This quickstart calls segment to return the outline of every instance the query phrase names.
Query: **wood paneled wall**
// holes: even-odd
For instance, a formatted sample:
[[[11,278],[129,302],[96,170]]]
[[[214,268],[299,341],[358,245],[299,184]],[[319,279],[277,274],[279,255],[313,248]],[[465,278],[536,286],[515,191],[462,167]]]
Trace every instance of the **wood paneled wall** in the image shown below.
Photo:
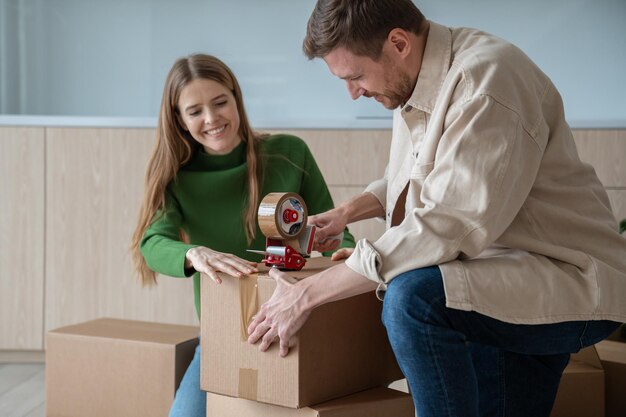
[[[49,330],[60,326],[100,317],[115,317],[185,324],[197,324],[191,280],[160,278],[155,288],[142,288],[134,276],[129,250],[130,241],[136,222],[142,193],[145,167],[154,143],[154,131],[150,129],[101,129],[49,128],[47,132],[47,163],[46,226],[47,230],[46,249],[46,311],[45,329]]]
[[[45,239],[44,216],[44,188],[45,145],[43,128],[0,128],[0,349],[30,350],[41,349],[43,333],[44,283],[44,243]]]
[[[605,187],[612,205],[613,211],[618,221],[626,217],[626,129],[605,130],[574,130],[574,136],[581,159],[594,167],[600,180]]]
[[[104,316],[185,324],[197,324],[193,301],[193,291],[190,280],[161,277],[156,288],[141,288],[134,275],[128,250],[143,190],[143,175],[154,141],[154,129],[74,128],[22,128],[0,127],[0,350],[43,350],[45,330]],[[286,132],[302,137],[310,147],[324,175],[336,205],[361,192],[369,182],[383,175],[390,145],[390,130],[295,130]],[[626,218],[626,130],[577,130],[574,135],[582,159],[592,164],[606,187],[617,218]],[[349,226],[357,238],[376,239],[384,230],[384,224],[374,219]]]

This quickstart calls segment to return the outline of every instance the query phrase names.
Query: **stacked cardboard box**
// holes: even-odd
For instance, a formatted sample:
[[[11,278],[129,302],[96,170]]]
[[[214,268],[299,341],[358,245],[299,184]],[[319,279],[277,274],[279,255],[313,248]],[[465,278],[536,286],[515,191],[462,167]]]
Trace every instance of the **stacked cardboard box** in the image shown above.
[[[626,416],[626,378],[626,337],[618,330],[605,340],[596,345],[597,350],[606,374],[606,417],[622,417]]]
[[[65,327],[48,332],[46,355],[46,416],[51,417],[108,417],[167,416],[177,388],[198,344],[199,327],[113,319],[100,319]]]
[[[391,417],[415,417],[411,395],[388,388],[376,388],[316,405],[298,409],[276,406],[239,398],[235,398],[217,394],[207,393],[207,417]]]
[[[222,284],[216,285],[211,279],[202,279],[201,296],[202,302],[201,333],[201,388],[209,393],[235,398],[229,399],[211,395],[212,409],[219,408],[216,404],[234,403],[237,398],[240,407],[258,407],[258,413],[268,405],[292,408],[288,415],[296,416],[296,410],[388,384],[403,377],[396,363],[380,318],[382,305],[372,292],[326,304],[314,310],[298,334],[297,341],[285,358],[279,357],[277,342],[266,352],[260,352],[257,345],[247,343],[247,328],[251,318],[262,304],[270,298],[276,286],[274,279],[269,276],[266,268],[261,267],[260,273],[237,280],[224,276]],[[309,258],[304,270],[289,274],[298,279],[304,279],[333,265],[329,258]],[[389,401],[395,405],[407,400],[406,394],[400,393]]]
[[[563,373],[551,417],[605,417],[605,374],[596,349],[592,345],[571,356],[570,362]],[[619,415],[623,417],[624,413]]]

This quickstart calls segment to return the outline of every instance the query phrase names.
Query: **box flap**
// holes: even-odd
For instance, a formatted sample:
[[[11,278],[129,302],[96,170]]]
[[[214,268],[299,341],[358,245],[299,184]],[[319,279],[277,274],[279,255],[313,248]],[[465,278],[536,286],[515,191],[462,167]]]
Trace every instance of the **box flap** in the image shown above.
[[[163,344],[176,345],[198,337],[199,333],[199,327],[193,326],[185,326],[152,322],[138,321],[107,318],[102,318],[82,323],[63,327],[50,331],[51,334],[61,334],[81,336],[96,337],[157,343]]]
[[[235,398],[207,392],[207,416],[214,417],[390,417],[414,417],[415,413],[411,396],[407,394],[387,388],[376,388],[320,404],[298,409],[290,408],[258,402],[240,398]]]
[[[343,263],[345,261],[331,261],[329,257],[312,257],[306,259],[306,265],[299,271],[284,271],[289,275],[299,280],[318,273],[332,266]],[[268,276],[269,270],[271,269],[260,263],[259,268],[259,277]]]
[[[591,346],[581,349],[580,351],[571,355],[571,361],[579,361],[598,369],[602,369],[601,361],[596,350],[595,346]]]
[[[394,406],[400,406],[405,410],[410,410],[410,415],[413,415],[413,408],[412,397],[406,393],[384,387],[380,387],[326,402],[316,405],[310,407],[318,412],[320,417],[330,416],[330,412],[335,413],[340,410],[342,417],[357,417],[361,416],[364,410],[375,408],[388,408],[389,415],[404,415],[401,413],[396,414],[392,412]]]
[[[622,364],[626,364],[626,342],[614,334],[610,337],[600,342],[596,345],[597,351],[602,361],[612,362]]]
[[[241,321],[240,322],[240,328],[241,336],[243,341],[247,340],[248,335],[247,330],[253,316],[259,310],[258,279],[274,281],[269,275],[270,268],[260,263],[258,273],[252,274],[239,280],[240,312]],[[308,258],[306,263],[302,270],[298,271],[284,271],[291,277],[300,280],[309,277],[330,267],[344,262],[343,260],[332,262],[329,257],[316,257],[312,258]],[[273,291],[273,284],[269,291],[269,296]],[[206,279],[203,275],[202,279]]]

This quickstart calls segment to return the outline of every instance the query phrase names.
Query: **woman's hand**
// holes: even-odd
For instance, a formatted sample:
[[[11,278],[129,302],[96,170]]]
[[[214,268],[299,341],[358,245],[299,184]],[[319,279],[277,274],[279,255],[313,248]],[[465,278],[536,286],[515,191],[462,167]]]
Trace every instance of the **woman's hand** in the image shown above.
[[[257,272],[256,263],[242,259],[234,255],[215,251],[206,247],[198,246],[188,250],[185,256],[185,268],[189,268],[193,267],[196,271],[206,274],[219,285],[222,281],[216,272],[222,272],[237,278],[239,278],[245,275]]]

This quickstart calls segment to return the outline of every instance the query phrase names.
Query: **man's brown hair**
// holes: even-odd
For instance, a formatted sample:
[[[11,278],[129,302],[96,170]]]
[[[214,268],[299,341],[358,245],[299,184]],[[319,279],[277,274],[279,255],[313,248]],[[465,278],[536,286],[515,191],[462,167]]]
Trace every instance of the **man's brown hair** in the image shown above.
[[[308,59],[322,58],[338,47],[343,47],[355,55],[370,57],[374,60],[379,60],[383,45],[390,31],[396,28],[419,34],[422,24],[425,19],[423,15],[411,0],[318,0],[307,26],[307,31],[303,44],[303,50]]]

